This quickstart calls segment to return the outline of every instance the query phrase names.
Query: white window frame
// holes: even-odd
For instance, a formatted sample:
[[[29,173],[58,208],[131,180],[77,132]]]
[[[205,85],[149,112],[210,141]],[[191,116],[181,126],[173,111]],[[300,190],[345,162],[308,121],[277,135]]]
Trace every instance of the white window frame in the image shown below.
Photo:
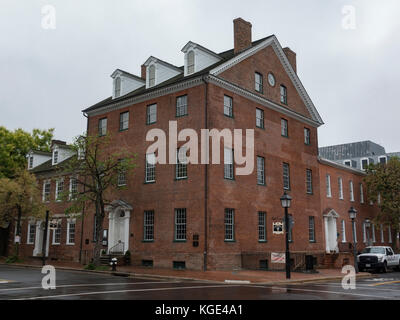
[[[389,225],[388,228],[388,243],[392,243],[393,242],[392,239],[391,225]]]
[[[146,124],[149,125],[153,124],[157,122],[157,104],[155,103],[153,104],[147,105],[146,110]]]
[[[383,224],[381,224],[380,227],[381,243],[382,243],[386,242],[384,240],[384,231]]]
[[[372,242],[375,243],[376,243],[376,239],[375,228],[375,224],[372,224]]]
[[[155,153],[148,153],[150,154],[146,154],[145,163],[145,182],[148,183],[155,182],[156,180],[156,171],[155,173],[156,167],[156,163],[151,163],[149,163],[148,159],[150,156],[154,157],[154,162],[155,162],[156,158],[156,157]],[[152,170],[154,171],[153,178],[152,180],[149,179],[150,175],[150,170]]]
[[[233,110],[233,98],[227,95],[224,95],[224,114],[225,116],[233,118],[234,111]]]
[[[52,232],[52,245],[60,245],[61,243],[61,231],[62,233],[61,224],[61,219],[58,219],[57,221],[57,225],[58,225],[57,229],[53,229]],[[60,231],[60,241],[58,242],[54,241],[56,240],[55,234],[56,236],[56,230],[59,229]]]
[[[260,109],[261,108],[256,108],[256,127],[259,128],[264,129],[265,124],[264,123],[264,110]]]
[[[366,224],[367,223],[363,222],[363,242],[366,243],[367,243],[367,237]]]
[[[43,202],[48,202],[50,201],[51,189],[51,180],[44,180],[43,183],[42,201]],[[49,194],[49,198],[50,199],[46,200],[46,194],[45,192],[46,188],[46,184],[49,184],[50,186],[48,196]]]
[[[326,174],[326,195],[329,199],[330,198],[332,197],[331,182],[331,178],[330,174]]]
[[[363,160],[367,160],[367,167],[369,164],[369,158],[361,158],[360,161],[360,168],[361,170],[365,170],[367,169],[363,168]]]
[[[114,81],[115,82],[114,87],[114,97],[117,98],[121,96],[121,77],[116,77]]]
[[[361,183],[359,184],[360,190],[360,203],[363,204],[364,204],[365,201],[364,198],[363,184]]]
[[[192,50],[187,53],[187,75],[188,75],[192,74],[196,72],[195,67],[196,63],[195,65],[196,56],[194,51]],[[194,61],[190,61],[190,58],[192,54],[193,60]]]
[[[266,185],[265,172],[265,158],[260,156],[257,156],[257,184],[265,186]]]
[[[56,182],[55,198],[56,203],[57,202],[61,202],[62,200],[63,199],[58,199],[59,193],[58,186],[59,188],[59,182],[63,182],[63,188],[62,192],[64,192],[64,180],[62,177],[61,179],[57,179]]]
[[[350,201],[353,202],[355,201],[354,192],[354,185],[352,180],[349,181],[350,195]]]
[[[352,222],[352,227],[355,240],[355,243],[358,243],[357,234],[357,223],[355,220],[353,224]]]
[[[66,245],[75,245],[76,235],[76,219],[68,219],[67,222],[67,230]],[[75,225],[74,230],[74,243],[70,242],[70,225],[73,224]]]
[[[69,185],[69,200],[74,200],[73,195],[72,188],[72,184],[73,186],[72,181],[73,181],[77,179],[75,176],[71,176],[69,182],[70,182]],[[78,191],[78,185],[76,181],[76,194]]]
[[[350,160],[345,160],[344,159],[343,164],[347,166],[352,167],[352,161]],[[347,165],[346,162],[350,162],[350,165]]]
[[[346,243],[347,242],[346,239],[346,223],[344,219],[342,220],[341,221],[341,225],[342,239],[342,243]]]
[[[379,156],[378,159],[378,164],[382,163],[380,161],[381,158],[382,160],[384,157],[385,160],[385,164],[387,164],[387,156]]]
[[[340,200],[344,200],[343,185],[343,181],[342,177],[339,177],[338,180],[339,194],[339,198]]]
[[[26,243],[29,244],[34,244],[35,242],[36,235],[37,229],[36,231],[37,227],[37,226],[36,222],[29,222],[28,224],[27,241]],[[33,242],[30,241],[31,231],[31,226],[34,226],[35,228],[35,236]]]
[[[33,161],[34,159],[32,155],[31,154],[28,158],[28,168],[31,169],[33,168]]]
[[[59,157],[59,153],[58,149],[57,149],[53,151],[53,165],[56,165],[58,163]]]

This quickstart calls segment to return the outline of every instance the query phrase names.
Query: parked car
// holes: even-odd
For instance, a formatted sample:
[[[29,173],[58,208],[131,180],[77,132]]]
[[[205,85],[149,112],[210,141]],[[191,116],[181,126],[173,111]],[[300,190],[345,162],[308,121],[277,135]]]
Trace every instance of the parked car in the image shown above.
[[[379,246],[371,246],[364,249],[361,254],[357,256],[358,267],[360,271],[369,270],[373,270],[385,272],[390,268],[394,268],[400,271],[400,255],[394,253],[391,247]]]

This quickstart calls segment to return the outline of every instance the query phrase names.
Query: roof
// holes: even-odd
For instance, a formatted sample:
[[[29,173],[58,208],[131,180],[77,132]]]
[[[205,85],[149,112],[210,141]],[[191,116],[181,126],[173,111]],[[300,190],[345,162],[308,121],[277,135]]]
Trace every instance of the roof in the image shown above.
[[[319,156],[318,157],[318,161],[323,164],[340,169],[346,170],[359,175],[366,175],[366,173],[365,172],[355,168],[350,167],[346,165],[335,162],[331,160],[326,159]]]
[[[61,162],[56,165],[52,165],[52,159],[49,160],[34,168],[30,170],[29,171],[29,172],[37,174],[51,171],[55,171],[61,169],[67,164],[69,163],[69,161],[75,157],[77,155],[70,157]]]
[[[208,74],[210,70],[211,70],[223,63],[233,58],[243,52],[234,53],[234,49],[231,49],[217,54],[222,60],[198,72],[194,73],[190,75],[184,76],[183,72],[184,66],[177,67],[161,60],[153,57],[155,59],[161,62],[182,70],[182,73],[163,82],[157,85],[147,89],[143,86],[123,96],[114,99],[113,100],[111,96],[83,110],[84,113],[92,111],[107,105],[111,102],[119,102],[124,100],[130,98],[137,96],[141,94],[148,93],[169,85],[177,83],[202,75]],[[269,36],[252,42],[252,46],[245,51],[274,36],[273,34]]]
[[[33,153],[39,155],[52,156],[52,154],[53,153],[44,151],[36,150],[32,150],[28,153]]]
[[[125,71],[121,69],[116,69],[111,75],[111,77],[113,77],[115,73],[120,72],[123,74],[127,75],[129,77],[134,78],[139,81],[141,82],[145,82],[145,79],[142,78],[138,76]]]

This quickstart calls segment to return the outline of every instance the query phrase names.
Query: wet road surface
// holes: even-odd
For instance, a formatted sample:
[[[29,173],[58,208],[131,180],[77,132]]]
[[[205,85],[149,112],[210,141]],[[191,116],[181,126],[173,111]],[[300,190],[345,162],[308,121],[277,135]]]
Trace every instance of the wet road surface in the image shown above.
[[[279,286],[255,284],[230,284],[199,281],[178,281],[168,280],[131,278],[100,274],[94,274],[76,271],[56,270],[56,289],[50,290],[44,290],[41,285],[44,275],[39,268],[26,268],[0,265],[0,300],[47,300],[51,299],[74,300],[221,300],[394,300],[400,300],[400,272],[392,272],[385,274],[376,274],[370,279],[362,279],[357,281],[355,290],[344,290],[340,281],[332,282],[297,284]]]

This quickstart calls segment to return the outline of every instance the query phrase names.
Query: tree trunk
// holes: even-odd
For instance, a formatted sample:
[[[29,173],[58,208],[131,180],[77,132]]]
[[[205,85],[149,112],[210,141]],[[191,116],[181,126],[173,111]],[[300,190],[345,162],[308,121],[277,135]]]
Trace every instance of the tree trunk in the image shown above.
[[[94,250],[94,257],[93,262],[95,266],[99,266],[100,264],[100,254],[102,246],[103,229],[104,215],[104,205],[101,200],[102,199],[96,200],[96,242]]]
[[[20,240],[21,238],[21,224],[22,210],[20,205],[17,205],[18,213],[17,225],[16,230],[16,236],[19,236]],[[20,243],[18,242],[16,242],[15,245],[15,254],[18,259],[19,257],[19,247]],[[15,242],[15,239],[14,240]]]

